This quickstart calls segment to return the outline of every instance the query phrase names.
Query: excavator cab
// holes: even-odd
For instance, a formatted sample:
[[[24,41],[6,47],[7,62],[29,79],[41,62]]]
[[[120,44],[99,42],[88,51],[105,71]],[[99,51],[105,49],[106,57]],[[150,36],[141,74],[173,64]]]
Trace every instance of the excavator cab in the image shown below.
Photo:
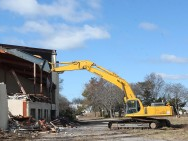
[[[140,105],[138,100],[127,100],[126,103],[126,112],[127,114],[131,114],[136,113],[140,111]]]

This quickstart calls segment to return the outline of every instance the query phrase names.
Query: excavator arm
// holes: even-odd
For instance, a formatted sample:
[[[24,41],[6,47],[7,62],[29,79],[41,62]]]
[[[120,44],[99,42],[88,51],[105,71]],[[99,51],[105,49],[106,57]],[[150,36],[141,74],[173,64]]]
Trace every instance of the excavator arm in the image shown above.
[[[52,67],[52,71],[59,72],[69,71],[78,70],[88,70],[90,72],[95,74],[108,81],[117,86],[121,89],[126,93],[125,98],[125,102],[127,98],[128,99],[134,99],[136,98],[131,88],[127,82],[123,79],[121,78],[116,74],[107,70],[102,67],[98,66],[94,63],[90,61],[86,60],[82,60],[84,61],[65,62],[58,63],[60,64],[64,64],[64,66],[54,67]]]

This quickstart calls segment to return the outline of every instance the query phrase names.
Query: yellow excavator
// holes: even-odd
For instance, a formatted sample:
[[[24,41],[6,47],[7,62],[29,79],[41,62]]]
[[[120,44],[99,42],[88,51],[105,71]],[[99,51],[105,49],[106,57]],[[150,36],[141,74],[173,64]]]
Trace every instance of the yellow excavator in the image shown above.
[[[61,73],[65,71],[82,70],[86,70],[97,75],[106,80],[117,86],[126,93],[125,94],[124,100],[126,105],[126,112],[125,117],[129,117],[123,120],[115,121],[110,121],[107,126],[111,129],[112,127],[123,128],[150,128],[154,129],[159,128],[165,126],[170,127],[170,121],[166,119],[163,118],[166,116],[172,116],[173,114],[173,107],[168,104],[166,105],[159,103],[154,103],[150,106],[148,106],[144,107],[140,99],[136,98],[136,97],[130,86],[127,81],[123,79],[116,74],[99,66],[92,62],[87,60],[81,60],[83,61],[66,62],[62,62],[57,65],[59,67],[56,67],[56,64],[52,64],[52,68],[51,71],[54,72],[59,72]]]

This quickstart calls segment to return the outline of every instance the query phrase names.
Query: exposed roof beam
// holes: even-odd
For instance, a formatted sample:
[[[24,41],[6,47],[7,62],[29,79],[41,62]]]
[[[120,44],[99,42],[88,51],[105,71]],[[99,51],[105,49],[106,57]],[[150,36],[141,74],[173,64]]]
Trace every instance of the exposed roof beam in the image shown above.
[[[16,49],[8,49],[0,48],[0,50],[4,50],[4,52],[5,52],[18,57],[28,61],[36,64],[45,71],[49,73],[50,72],[50,68],[49,63],[45,60],[41,58],[38,58],[34,56],[24,52],[20,51]]]
[[[0,63],[4,63],[13,64],[19,66],[25,66],[31,68],[33,67],[33,64],[29,63],[26,63],[22,61],[17,62],[12,60],[5,59],[0,57]]]

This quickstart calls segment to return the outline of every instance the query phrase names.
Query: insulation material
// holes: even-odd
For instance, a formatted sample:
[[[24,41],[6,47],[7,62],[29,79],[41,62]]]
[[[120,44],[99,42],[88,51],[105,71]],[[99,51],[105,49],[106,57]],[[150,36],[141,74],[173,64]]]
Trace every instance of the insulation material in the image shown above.
[[[0,83],[0,128],[5,129],[7,129],[8,125],[8,107],[7,96],[6,85],[4,83]]]

